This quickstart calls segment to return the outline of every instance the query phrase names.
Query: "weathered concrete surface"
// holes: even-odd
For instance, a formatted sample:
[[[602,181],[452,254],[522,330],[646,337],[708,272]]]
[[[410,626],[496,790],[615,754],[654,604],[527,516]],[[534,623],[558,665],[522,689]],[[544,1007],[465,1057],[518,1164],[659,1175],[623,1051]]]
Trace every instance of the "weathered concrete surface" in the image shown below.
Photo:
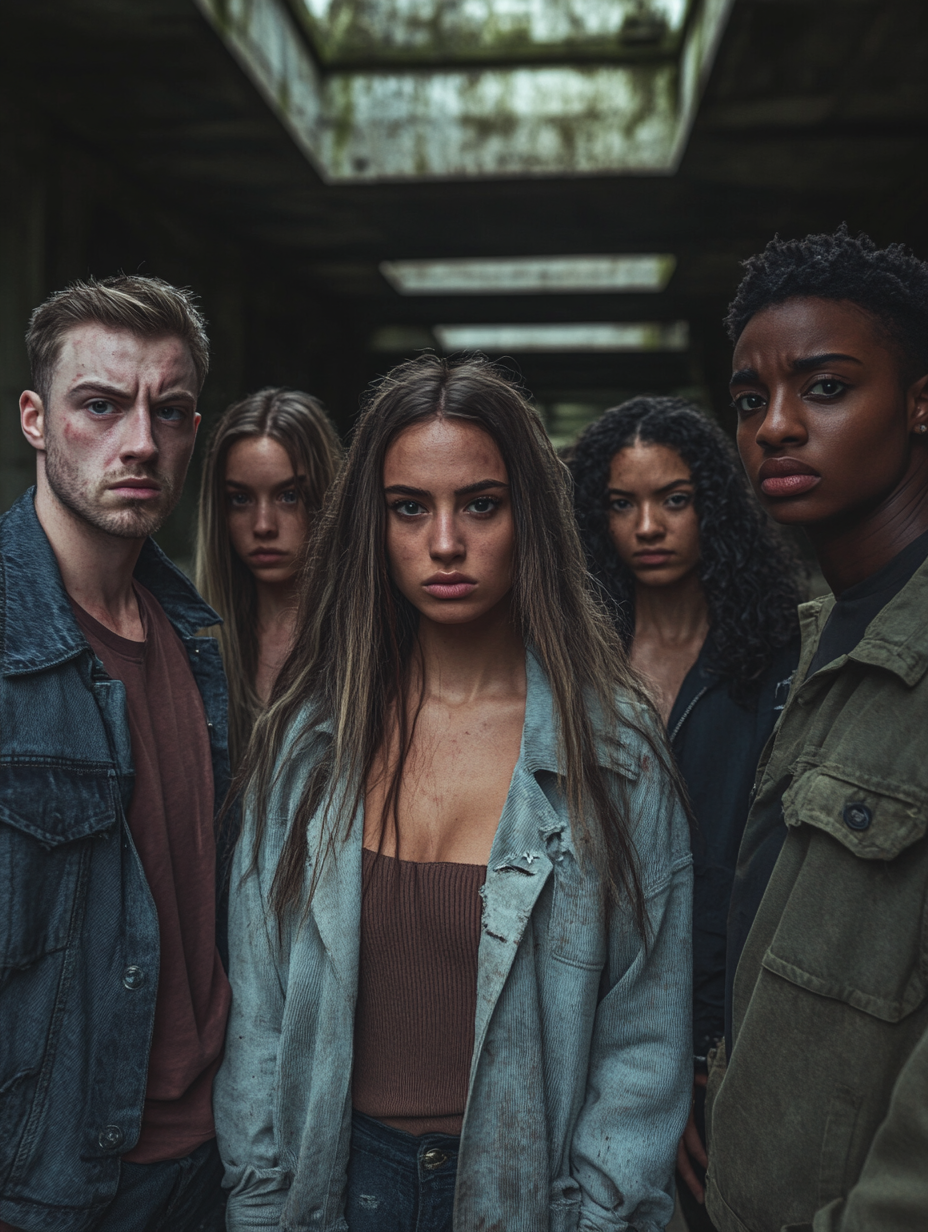
[[[682,32],[684,0],[655,0],[644,8],[629,0],[612,6],[611,63],[485,65],[461,69],[423,66],[421,48],[430,46],[437,61],[446,59],[443,49],[454,28],[469,30],[482,46],[493,41],[494,22],[478,23],[492,10],[500,21],[508,15],[523,42],[537,32],[536,46],[554,47],[553,31],[563,34],[565,60],[572,44],[564,29],[573,29],[575,38],[601,37],[607,7],[593,4],[584,18],[575,0],[511,0],[511,7],[482,0],[461,0],[448,9],[397,0],[375,19],[379,5],[317,0],[311,29],[328,29],[336,42],[363,28],[369,41],[380,31],[389,51],[406,40],[420,47],[407,66],[321,71],[286,0],[196,0],[321,176],[328,182],[366,182],[386,180],[672,172],[677,166],[732,0],[697,0],[686,30],[671,51],[632,61],[618,36],[630,25],[639,31],[649,20],[672,34]],[[405,10],[391,35],[386,18],[392,8]]]
[[[320,151],[328,179],[382,179],[398,177],[454,177],[601,173],[605,171],[647,172],[666,169],[676,133],[676,68],[664,64],[610,67],[493,69],[466,72],[340,73],[326,78]]]
[[[662,54],[678,45],[692,0],[292,0],[294,10],[303,21],[324,64],[457,61],[532,60],[554,56],[572,60],[588,56],[614,58],[619,44],[626,53]]]

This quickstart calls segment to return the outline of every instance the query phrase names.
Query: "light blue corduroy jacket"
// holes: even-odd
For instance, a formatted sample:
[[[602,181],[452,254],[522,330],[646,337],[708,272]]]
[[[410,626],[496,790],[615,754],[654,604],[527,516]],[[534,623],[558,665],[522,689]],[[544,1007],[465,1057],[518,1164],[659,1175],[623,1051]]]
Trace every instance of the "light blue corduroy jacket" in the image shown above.
[[[690,1039],[691,861],[686,820],[669,781],[631,727],[621,734],[622,753],[607,756],[611,772],[624,778],[652,933],[646,947],[625,909],[606,911],[602,889],[578,862],[565,801],[557,788],[557,746],[550,688],[538,662],[529,654],[527,703],[521,749],[491,851],[483,897],[474,1050],[459,1154],[454,1232],[658,1232],[672,1215],[671,1182],[677,1143],[688,1112],[692,1075]],[[279,936],[267,908],[270,885],[292,811],[326,734],[321,730],[301,753],[290,753],[269,807],[267,836],[257,870],[251,870],[251,827],[247,818],[232,877],[230,952],[233,1001],[224,1062],[216,1080],[214,1099],[219,1144],[231,1193],[227,1219],[230,1232],[281,1227],[289,1232],[345,1232],[344,1198],[350,1137],[352,1045],[360,934],[362,817],[356,817],[348,839],[322,864],[308,917]],[[308,850],[314,856],[319,838],[311,825]]]

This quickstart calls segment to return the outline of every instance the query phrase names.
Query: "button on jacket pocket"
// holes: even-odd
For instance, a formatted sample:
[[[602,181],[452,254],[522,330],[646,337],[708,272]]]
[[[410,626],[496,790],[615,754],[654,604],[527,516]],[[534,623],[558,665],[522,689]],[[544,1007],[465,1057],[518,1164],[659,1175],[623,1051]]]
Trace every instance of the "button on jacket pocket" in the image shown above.
[[[911,784],[899,784],[873,775],[846,770],[826,763],[798,775],[783,797],[784,817],[788,826],[810,825],[827,832],[862,859],[892,860],[924,835],[928,826],[928,797]]]
[[[798,778],[784,797],[784,816],[788,826],[798,828],[803,851],[796,878],[762,963],[765,968],[810,992],[837,1000],[886,1022],[897,1023],[924,1002],[928,991],[922,957],[927,925],[922,862],[911,857],[928,839],[904,840],[924,832],[925,814],[908,799],[876,791],[873,785],[815,769]],[[822,897],[823,886],[829,886],[827,904]],[[874,875],[878,879],[879,893],[874,893]]]
[[[869,827],[872,820],[872,811],[868,806],[858,801],[854,801],[845,805],[843,812],[844,823],[853,830],[860,831],[865,830]]]

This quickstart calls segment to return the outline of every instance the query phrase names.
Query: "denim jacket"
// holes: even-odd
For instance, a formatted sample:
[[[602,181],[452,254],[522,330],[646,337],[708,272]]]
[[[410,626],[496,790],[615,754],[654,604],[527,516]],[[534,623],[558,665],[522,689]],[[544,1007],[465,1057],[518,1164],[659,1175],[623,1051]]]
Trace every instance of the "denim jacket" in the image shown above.
[[[537,661],[527,656],[527,701],[521,749],[491,851],[483,895],[474,1046],[460,1147],[454,1214],[454,1232],[658,1232],[672,1215],[671,1174],[690,1098],[691,860],[687,825],[673,789],[639,736],[627,728],[621,756],[609,753],[611,773],[623,776],[652,933],[646,947],[625,908],[606,910],[602,885],[578,857],[557,777],[558,754],[549,684]],[[328,734],[318,728],[306,747],[286,749],[268,810],[268,828],[256,869],[251,866],[251,818],[234,860],[230,904],[230,974],[234,996],[225,1056],[214,1090],[217,1134],[231,1192],[227,1225],[232,1232],[280,1227],[291,1232],[345,1232],[344,1203],[350,1137],[352,1044],[360,936],[362,817],[355,817],[349,836],[321,866],[309,913],[279,932],[267,909],[270,885],[295,802]],[[318,849],[318,816],[308,830],[310,859]]]
[[[118,1185],[121,1156],[135,1145],[140,1131],[159,970],[159,931],[155,907],[125,819],[134,781],[123,684],[108,677],[75,622],[52,549],[36,516],[32,489],[0,521],[0,1218],[19,1228],[79,1232],[91,1228]],[[143,548],[134,576],[155,595],[185,645],[208,719],[216,802],[221,803],[228,784],[226,687],[217,644],[194,634],[218,618],[150,539]]]

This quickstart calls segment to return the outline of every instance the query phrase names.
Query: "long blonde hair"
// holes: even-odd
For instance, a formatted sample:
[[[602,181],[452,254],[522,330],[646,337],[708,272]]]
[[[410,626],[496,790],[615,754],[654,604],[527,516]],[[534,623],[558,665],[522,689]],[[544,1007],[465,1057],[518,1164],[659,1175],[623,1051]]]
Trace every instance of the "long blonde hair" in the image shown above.
[[[234,443],[248,437],[270,436],[285,449],[296,475],[306,476],[299,491],[311,518],[319,511],[335,477],[342,453],[337,435],[321,404],[306,392],[282,388],[266,388],[226,408],[209,441],[201,480],[195,562],[195,582],[201,594],[225,621],[217,632],[229,685],[229,747],[233,768],[240,760],[261,707],[255,686],[257,667],[257,597],[252,573],[233,550],[228,530],[225,476],[227,454]]]
[[[311,770],[290,823],[271,891],[271,906],[279,921],[311,899],[321,864],[347,836],[373,765],[396,722],[399,750],[383,808],[394,824],[402,774],[416,724],[405,703],[417,652],[418,613],[392,582],[385,548],[384,459],[389,445],[405,427],[435,417],[463,418],[479,425],[496,441],[508,471],[516,533],[512,598],[513,616],[525,644],[536,654],[551,684],[563,766],[560,782],[569,805],[571,826],[581,853],[593,863],[610,898],[624,898],[644,930],[644,904],[625,804],[614,797],[599,754],[600,740],[616,743],[635,718],[616,714],[617,695],[637,700],[645,712],[651,710],[610,619],[594,597],[571,508],[569,474],[556,455],[535,412],[505,376],[481,359],[455,363],[428,355],[398,366],[376,386],[358,423],[348,457],[315,528],[304,573],[293,649],[277,680],[269,708],[260,717],[232,791],[243,791],[254,816],[253,857],[257,855],[265,831],[267,805],[283,744],[296,751],[320,721],[331,723],[335,737]],[[668,764],[656,719],[643,721],[639,731],[659,763]],[[321,805],[325,819],[319,852],[307,851],[307,824]],[[303,883],[308,855],[314,867],[309,886]]]

